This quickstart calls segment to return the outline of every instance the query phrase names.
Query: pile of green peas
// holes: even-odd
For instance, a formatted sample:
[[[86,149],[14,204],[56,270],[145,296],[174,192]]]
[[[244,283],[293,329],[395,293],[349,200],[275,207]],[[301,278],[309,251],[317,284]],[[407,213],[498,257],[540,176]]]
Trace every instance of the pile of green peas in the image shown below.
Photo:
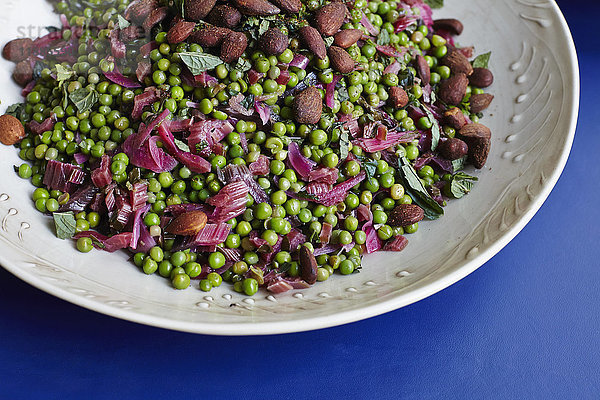
[[[110,55],[109,28],[87,33],[81,39],[76,63],[61,63],[62,68],[74,71],[74,77],[59,87],[52,68],[45,68],[18,115],[21,121],[42,123],[48,118],[56,118],[53,128],[39,135],[31,134],[20,143],[20,156],[25,162],[17,168],[17,174],[37,187],[31,196],[37,210],[52,214],[69,201],[69,194],[44,188],[43,179],[46,162],[50,160],[75,163],[74,156],[78,152],[93,162],[110,153],[110,171],[114,182],[122,187],[132,183],[132,173],[147,182],[149,210],[142,219],[152,236],[162,237],[161,220],[168,206],[190,203],[202,203],[223,189],[217,171],[228,165],[249,165],[264,155],[270,158],[269,172],[256,178],[258,183],[268,196],[270,202],[258,203],[248,194],[245,213],[228,221],[231,230],[225,241],[209,254],[197,253],[189,249],[173,251],[175,240],[167,236],[147,253],[135,253],[133,263],[147,275],[157,274],[170,280],[175,289],[187,289],[195,278],[201,291],[207,292],[229,281],[235,291],[253,296],[264,283],[261,251],[249,240],[252,231],[272,247],[295,228],[308,237],[305,246],[312,250],[322,245],[320,236],[326,223],[333,229],[328,243],[343,246],[354,244],[350,249],[317,256],[317,281],[325,281],[334,274],[349,275],[361,268],[363,249],[367,236],[354,212],[361,204],[371,211],[378,238],[383,241],[417,232],[419,225],[395,226],[388,224],[390,213],[396,206],[413,203],[396,169],[385,161],[379,152],[371,153],[349,143],[348,148],[353,157],[341,161],[342,131],[331,116],[339,113],[353,116],[362,126],[370,122],[369,107],[379,107],[389,99],[388,89],[402,84],[398,74],[384,74],[385,66],[395,60],[380,53],[373,43],[356,44],[347,49],[360,68],[342,78],[345,95],[336,90],[333,109],[328,108],[317,125],[296,124],[293,119],[293,94],[287,95],[313,71],[321,87],[333,82],[334,74],[328,57],[321,60],[312,57],[308,69],[289,67],[290,80],[285,84],[277,84],[282,68],[293,60],[300,47],[297,38],[290,39],[289,47],[278,56],[269,56],[251,45],[243,57],[261,77],[254,84],[249,84],[248,74],[223,63],[210,72],[219,83],[206,87],[188,86],[182,76],[186,67],[179,56],[180,52],[203,52],[204,48],[194,43],[168,44],[166,31],[157,32],[153,38],[158,47],[150,52],[151,72],[143,83],[160,89],[167,95],[144,111],[141,120],[146,121],[167,108],[174,118],[189,118],[191,102],[199,112],[212,119],[226,120],[230,117],[222,110],[236,94],[264,96],[264,102],[280,118],[265,128],[254,121],[235,120],[234,130],[222,140],[222,153],[208,156],[212,169],[208,174],[196,174],[183,164],[169,172],[156,173],[137,168],[119,146],[139,128],[139,121],[132,121],[128,116],[135,98],[143,89],[130,90],[105,79],[104,73],[115,70],[115,62],[106,58]],[[450,76],[450,69],[439,62],[448,52],[446,40],[423,25],[396,34],[393,23],[402,15],[396,1],[355,0],[350,19],[342,28],[365,30],[360,21],[364,13],[377,30],[388,32],[390,46],[411,48],[424,56],[432,71],[430,82],[414,83],[405,88],[417,101],[421,98],[425,84],[436,85]],[[343,202],[329,207],[301,198],[307,184],[287,163],[287,149],[292,139],[301,140],[301,153],[322,167],[338,169],[338,183],[359,175],[363,169],[358,159],[375,164],[375,172],[351,189]],[[66,15],[71,25],[81,27],[93,20],[105,25],[126,9],[129,0],[90,0],[86,8],[61,0],[55,6],[57,11]],[[381,108],[396,121],[401,131],[430,130],[434,122],[425,116],[413,121],[407,110],[385,105]],[[276,251],[267,269],[285,270],[289,277],[298,277],[301,271],[293,249]],[[98,102],[89,110],[80,113],[75,105],[65,101],[65,96],[85,87],[98,93]],[[107,217],[91,211],[75,214],[77,233],[105,226]],[[415,161],[421,154],[417,140],[392,147],[393,154]],[[417,172],[424,186],[431,187],[450,176],[439,176],[432,167],[425,165]],[[403,76],[417,76],[411,64],[414,53],[407,52],[401,62]],[[229,266],[220,248],[240,251],[241,259]],[[79,238],[75,245],[80,252],[90,252],[94,246],[91,238]],[[138,44],[128,47],[127,58],[142,61]],[[450,126],[442,126],[442,135],[453,138],[456,133]],[[308,0],[305,7],[313,11],[320,7],[318,0]],[[131,65],[119,65],[125,76],[135,73]],[[465,98],[483,90],[469,87]],[[69,40],[73,32],[65,30],[62,39]],[[319,89],[321,96],[325,98],[325,89]],[[242,147],[242,136],[248,143]],[[478,115],[470,115],[475,123]],[[87,44],[93,38],[92,48]]]

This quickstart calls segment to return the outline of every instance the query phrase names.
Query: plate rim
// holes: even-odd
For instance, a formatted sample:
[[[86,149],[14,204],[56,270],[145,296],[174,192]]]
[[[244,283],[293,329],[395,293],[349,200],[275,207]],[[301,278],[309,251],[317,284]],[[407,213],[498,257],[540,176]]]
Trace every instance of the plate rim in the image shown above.
[[[569,157],[573,143],[579,114],[580,96],[580,71],[576,48],[571,31],[563,14],[555,0],[550,0],[551,7],[556,15],[566,39],[569,56],[568,61],[573,71],[572,84],[568,92],[572,98],[570,118],[565,144],[553,172],[528,209],[513,226],[484,251],[455,270],[419,288],[372,305],[324,316],[283,321],[254,323],[212,323],[175,320],[118,308],[80,296],[58,287],[12,264],[4,254],[0,251],[0,263],[3,268],[22,280],[42,291],[78,306],[113,317],[133,322],[160,328],[198,334],[231,336],[270,335],[302,332],[339,326],[378,316],[413,304],[449,287],[469,275],[482,266],[512,241],[537,213],[552,191],[561,176]]]

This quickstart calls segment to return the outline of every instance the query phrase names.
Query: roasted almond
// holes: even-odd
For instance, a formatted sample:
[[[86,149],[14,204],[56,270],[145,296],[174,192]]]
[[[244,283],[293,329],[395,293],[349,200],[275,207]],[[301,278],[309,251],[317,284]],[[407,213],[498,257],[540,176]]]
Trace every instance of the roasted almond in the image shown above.
[[[287,35],[283,33],[280,29],[276,27],[272,27],[264,33],[261,37],[259,41],[259,47],[268,55],[279,55],[287,49],[289,41]]]
[[[307,49],[313,53],[320,59],[324,59],[327,55],[327,50],[326,45],[320,33],[314,28],[310,26],[306,26],[299,29],[299,33],[303,43]]]
[[[434,30],[443,30],[448,32],[453,35],[459,35],[463,32],[464,26],[459,20],[455,19],[438,19],[434,21],[433,26]]]
[[[332,36],[340,29],[346,16],[347,9],[343,2],[331,2],[315,12],[314,20],[315,26],[320,33],[325,36]]]
[[[462,73],[459,73],[441,82],[440,87],[439,96],[441,100],[448,104],[453,105],[459,105],[462,101],[466,94],[469,82],[466,75]]]
[[[439,143],[438,149],[439,153],[445,158],[449,160],[456,160],[462,158],[468,154],[468,146],[464,141],[457,138],[450,138]]]
[[[491,132],[489,128],[479,123],[472,123],[466,125],[460,129],[459,134],[463,140],[468,144],[468,161],[472,163],[476,169],[481,169],[485,165],[491,146]]]
[[[227,28],[212,26],[198,30],[194,32],[190,35],[189,41],[199,44],[204,47],[215,47],[220,45],[224,40],[226,36],[233,32],[233,31]]]
[[[462,111],[458,108],[454,107],[444,112],[444,122],[448,125],[457,130],[458,130],[468,123],[467,122],[466,118]]]
[[[494,98],[493,94],[483,93],[481,94],[475,94],[471,95],[470,100],[470,111],[473,113],[477,113],[481,112],[489,107]]]
[[[319,122],[322,112],[322,100],[318,89],[313,86],[310,86],[295,96],[292,104],[292,108],[296,122],[303,124],[315,124]]]
[[[301,246],[299,250],[299,258],[300,274],[301,278],[305,280],[308,284],[312,284],[316,283],[317,279],[318,265],[315,257],[313,253],[305,246]]]
[[[423,220],[424,216],[424,210],[417,205],[413,204],[402,204],[395,207],[391,212],[388,220],[388,224],[392,226],[396,226],[403,227],[411,225]]]
[[[240,23],[242,15],[237,9],[228,5],[218,5],[214,7],[208,16],[208,20],[211,24],[228,28],[232,29]]]
[[[146,18],[142,21],[142,26],[146,32],[150,32],[151,29],[157,24],[163,21],[168,15],[168,7],[160,7],[158,8],[154,8]]]
[[[421,55],[417,55],[416,60],[416,70],[418,75],[421,79],[423,85],[429,84],[431,79],[431,73],[430,68],[425,58]]]
[[[182,214],[173,220],[170,224],[166,226],[165,231],[172,234],[184,236],[189,236],[194,235],[201,231],[206,226],[207,220],[207,215],[201,211],[190,211]]]
[[[279,14],[281,10],[273,4],[266,0],[233,0],[232,3],[241,13],[245,15],[256,16],[264,16],[275,15]]]
[[[488,87],[493,83],[494,79],[493,73],[489,69],[485,68],[474,68],[472,75],[469,78],[470,84],[476,87],[480,88],[484,88]]]
[[[248,43],[247,38],[245,34],[241,32],[237,32],[233,31],[225,37],[221,46],[220,58],[226,63],[230,63],[239,59],[245,51],[247,47]]]
[[[345,29],[335,34],[334,39],[334,43],[335,45],[345,49],[351,46],[357,42],[361,38],[363,33],[358,29]]]
[[[31,66],[30,62],[25,60],[18,63],[15,68],[12,76],[16,83],[23,87],[33,80],[33,69]]]
[[[399,109],[404,107],[408,104],[409,100],[408,94],[406,92],[402,87],[398,86],[394,86],[389,89],[389,101],[391,105],[395,108]]]
[[[199,21],[205,18],[210,12],[216,4],[216,0],[186,0],[184,3],[184,14],[186,19],[195,21]]]
[[[329,56],[331,64],[333,69],[343,74],[347,74],[353,71],[355,67],[355,63],[347,51],[337,46],[331,46],[328,51]]]
[[[441,60],[442,64],[449,67],[453,74],[457,74],[462,73],[469,77],[473,72],[473,68],[471,64],[467,58],[460,50],[453,48],[449,47],[447,55]]]
[[[16,39],[9,42],[4,47],[2,52],[2,56],[6,59],[10,61],[16,62],[20,62],[24,60],[30,56],[32,52],[33,42],[30,38],[25,38],[23,39]]]
[[[167,41],[171,44],[177,44],[182,42],[186,40],[190,36],[194,29],[197,23],[181,20],[174,25],[167,33]]]
[[[277,6],[284,12],[291,14],[295,14],[299,12],[300,11],[302,6],[302,2],[299,0],[272,0],[273,3]]]
[[[25,131],[23,126],[21,122],[15,117],[11,115],[8,114],[0,116],[0,142],[6,145],[13,145],[20,142],[25,136]]]
[[[139,23],[143,22],[149,15],[152,11],[158,7],[158,1],[154,0],[137,0],[139,1],[132,2],[127,9],[125,16],[126,19],[134,22]]]

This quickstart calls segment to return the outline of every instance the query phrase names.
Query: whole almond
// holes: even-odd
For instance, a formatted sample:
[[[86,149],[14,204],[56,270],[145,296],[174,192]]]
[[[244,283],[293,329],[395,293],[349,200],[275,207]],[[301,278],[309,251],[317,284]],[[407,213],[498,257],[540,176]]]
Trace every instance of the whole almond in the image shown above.
[[[398,226],[403,227],[411,225],[423,220],[424,216],[424,210],[417,205],[413,204],[402,204],[395,207],[391,212],[388,220],[388,224],[392,226]]]
[[[302,4],[301,0],[272,0],[273,3],[277,6],[284,12],[291,14],[295,14],[299,12],[301,10]]]
[[[239,59],[245,51],[247,47],[248,43],[247,38],[245,34],[241,32],[237,32],[233,31],[225,37],[221,46],[221,50],[220,57],[225,63],[230,63]]]
[[[335,45],[345,49],[351,46],[357,42],[361,38],[363,33],[358,29],[345,29],[335,34],[334,39],[334,43]]]
[[[210,12],[216,4],[216,0],[186,0],[184,4],[184,15],[186,19],[195,21],[199,21],[205,18]]]
[[[215,47],[220,45],[224,40],[226,36],[233,32],[233,31],[227,28],[212,26],[198,30],[192,33],[189,38],[189,41],[199,44],[204,47]]]
[[[315,26],[320,33],[325,36],[332,36],[340,29],[346,16],[347,9],[343,2],[332,2],[316,11],[314,16]]]
[[[448,104],[453,105],[459,105],[462,101],[466,94],[467,89],[469,84],[468,79],[466,75],[462,73],[459,73],[441,82],[440,87],[439,96],[441,100]]]
[[[146,32],[150,32],[151,29],[157,24],[163,21],[168,15],[168,7],[160,7],[158,8],[154,8],[146,18],[142,21],[142,26]]]
[[[189,236],[195,235],[205,227],[207,222],[207,215],[201,211],[190,211],[182,214],[173,220],[170,224],[166,226],[165,231],[174,235]]]
[[[0,116],[0,142],[6,145],[13,145],[20,142],[25,136],[25,131],[23,126],[19,119],[11,115],[8,114]]]
[[[281,10],[270,2],[266,0],[233,0],[232,3],[242,14],[252,16],[264,16],[275,15],[279,14]]]
[[[16,66],[13,72],[13,78],[19,85],[23,87],[33,80],[33,69],[31,66],[30,62],[26,61],[20,61]]]
[[[145,36],[145,30],[140,26],[133,24],[121,30],[120,31],[120,37],[123,42],[128,43]]]
[[[442,64],[449,67],[453,74],[462,73],[469,77],[473,72],[473,68],[471,64],[465,55],[460,51],[454,48],[448,48],[448,52],[446,56],[441,60]]]
[[[480,88],[484,88],[488,87],[493,83],[494,79],[493,73],[489,69],[485,68],[474,68],[472,75],[469,78],[470,84],[476,87]]]
[[[144,21],[152,11],[158,7],[158,1],[154,0],[137,0],[139,1],[132,2],[126,11],[125,18],[128,20],[138,23],[140,23]]]
[[[478,113],[488,108],[494,98],[493,94],[484,93],[480,94],[475,94],[471,95],[470,100],[470,111],[474,113]]]
[[[450,138],[439,143],[438,149],[439,153],[445,158],[449,160],[456,160],[461,158],[468,154],[468,146],[464,141],[457,138]]]
[[[318,265],[315,257],[313,253],[305,246],[301,246],[299,250],[299,256],[300,274],[301,278],[305,280],[308,284],[312,284],[316,283],[317,279]]]
[[[332,67],[339,72],[343,74],[347,74],[353,71],[355,67],[355,63],[347,51],[337,46],[331,46],[328,51],[329,56]]]
[[[416,70],[418,75],[421,79],[423,85],[429,84],[431,79],[431,73],[430,68],[425,58],[421,55],[417,55],[416,60]]]
[[[459,20],[455,19],[438,19],[434,21],[433,26],[434,30],[444,30],[448,32],[453,35],[459,35],[463,32],[464,26]]]
[[[289,41],[287,35],[283,33],[280,29],[276,27],[272,27],[263,34],[259,40],[259,47],[268,55],[279,55],[287,49]]]
[[[389,101],[393,107],[399,109],[404,107],[408,104],[409,100],[408,94],[406,92],[402,87],[398,86],[394,86],[389,89]]]
[[[9,42],[5,45],[2,52],[2,56],[9,61],[18,62],[22,61],[29,57],[32,53],[33,41],[27,37],[23,39],[16,39]]]
[[[177,44],[182,42],[186,40],[190,36],[194,29],[197,23],[182,20],[177,23],[168,31],[167,36],[167,41],[171,44]]]
[[[303,124],[315,124],[319,122],[322,112],[322,100],[318,89],[313,86],[310,86],[295,96],[292,104],[292,108],[296,122]]]
[[[455,107],[444,112],[444,122],[448,125],[457,130],[458,130],[468,123],[467,122],[466,118],[462,111],[459,108]]]
[[[326,45],[320,33],[314,28],[310,26],[306,26],[299,29],[299,33],[302,40],[308,50],[316,55],[320,59],[324,59],[327,55],[327,50]]]
[[[235,27],[240,23],[242,15],[237,9],[228,5],[218,5],[214,7],[208,16],[208,22],[214,25],[225,27],[231,29]]]
[[[459,134],[463,140],[467,143],[469,151],[468,150],[469,161],[473,164],[475,168],[480,169],[485,165],[491,146],[491,132],[489,128],[481,124],[476,123],[472,123],[466,125],[460,129]]]

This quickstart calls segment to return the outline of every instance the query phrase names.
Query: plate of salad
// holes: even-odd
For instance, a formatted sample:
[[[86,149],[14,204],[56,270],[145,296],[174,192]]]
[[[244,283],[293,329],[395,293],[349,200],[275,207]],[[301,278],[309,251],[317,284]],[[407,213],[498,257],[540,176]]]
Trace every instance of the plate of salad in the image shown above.
[[[3,104],[0,128],[2,182],[0,186],[0,258],[2,266],[32,285],[71,302],[113,316],[160,327],[198,333],[236,335],[294,332],[343,324],[387,312],[427,297],[468,275],[504,247],[535,214],[558,179],[571,149],[578,109],[578,65],[570,32],[558,7],[552,0],[483,0],[476,3],[451,0],[329,1],[323,0],[137,0],[55,1],[33,0],[40,14],[27,13],[33,4],[10,3],[1,19]]]

